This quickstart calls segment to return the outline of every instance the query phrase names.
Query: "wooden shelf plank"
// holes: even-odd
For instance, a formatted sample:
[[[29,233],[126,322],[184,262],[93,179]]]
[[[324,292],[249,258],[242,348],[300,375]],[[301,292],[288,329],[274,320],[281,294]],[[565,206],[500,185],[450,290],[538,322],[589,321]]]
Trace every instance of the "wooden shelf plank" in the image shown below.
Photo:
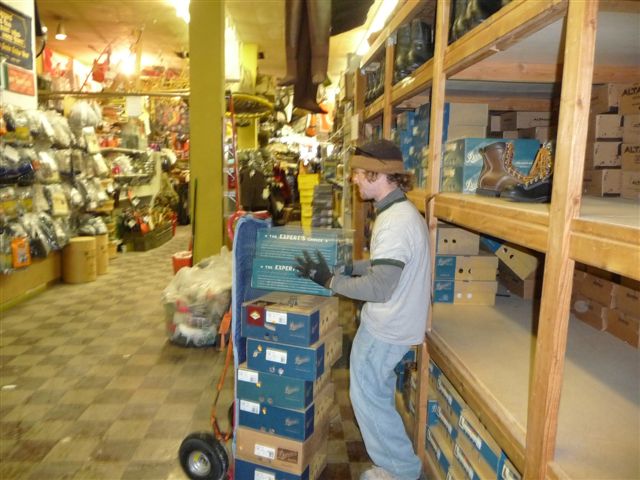
[[[391,102],[395,105],[412,96],[420,93],[430,86],[433,80],[433,59],[431,59],[417,69],[408,77],[395,84],[391,90]]]
[[[363,113],[363,121],[370,121],[376,117],[382,115],[384,108],[385,103],[384,100],[384,95],[383,95],[377,99],[372,103],[364,108]]]
[[[632,278],[640,281],[640,204],[629,200],[583,196],[580,216],[572,221],[570,245],[570,255],[574,260]]]
[[[445,70],[448,75],[452,75],[485,58],[497,52],[506,48],[561,17],[565,13],[567,5],[566,0],[539,0],[534,2],[525,0],[513,1],[449,46],[445,53]]]
[[[427,190],[415,188],[407,193],[407,197],[416,207],[421,213],[426,213],[426,201],[428,197]]]
[[[572,316],[569,323],[564,378],[559,414],[554,473],[548,470],[550,478],[596,478],[601,479],[640,478],[640,428],[636,420],[640,417],[640,378],[639,373],[640,351],[606,332],[599,331]],[[435,304],[433,310],[433,326],[427,341],[430,356],[441,369],[519,469],[523,467],[524,442],[531,375],[535,353],[537,304],[514,297],[497,297],[495,307],[470,307]]]
[[[447,221],[539,251],[545,253],[547,246],[547,236],[549,213],[549,204],[525,204],[509,202],[504,200],[471,194],[451,193],[440,193],[435,198],[435,215],[441,220]]]

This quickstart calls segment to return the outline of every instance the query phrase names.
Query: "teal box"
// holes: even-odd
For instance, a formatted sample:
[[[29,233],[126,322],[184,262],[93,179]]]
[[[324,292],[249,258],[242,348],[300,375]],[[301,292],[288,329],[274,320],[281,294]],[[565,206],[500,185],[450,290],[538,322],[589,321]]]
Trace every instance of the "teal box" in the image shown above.
[[[441,438],[437,437],[431,427],[428,427],[426,434],[426,448],[431,451],[437,460],[440,467],[443,472],[447,473],[451,464],[452,458],[448,458],[447,454],[445,452],[445,447],[442,443]]]
[[[439,408],[437,399],[433,398],[428,398],[427,407],[427,426],[432,426],[438,424],[439,419],[438,414]]]
[[[456,255],[436,255],[435,270],[435,278],[441,280],[455,280],[456,268]]]
[[[273,468],[236,458],[234,475],[236,479],[259,480],[310,480],[310,468],[308,465],[306,468],[301,474],[294,474]]]
[[[257,371],[300,378],[300,379],[313,381],[322,375],[325,370],[324,356],[325,352],[325,344],[320,341],[311,346],[306,347],[283,344],[256,339],[247,338],[247,367]]]
[[[512,139],[480,138],[464,138],[446,142],[444,149],[442,164],[441,192],[452,192],[475,193],[483,164],[483,157],[480,149],[495,143],[513,143],[513,166],[523,174],[528,174],[541,145],[537,139]]]
[[[266,258],[254,258],[251,279],[251,287],[259,289],[281,291],[304,294],[324,296],[333,296],[332,291],[317,284],[309,279],[298,277],[296,268],[297,262],[294,260],[282,260]]]
[[[329,265],[334,266],[350,263],[352,259],[353,233],[340,229],[326,229],[320,228],[306,229],[288,226],[259,229],[256,233],[256,257],[292,261],[297,257],[302,257],[304,250],[315,256],[315,250],[320,251]]]
[[[434,280],[433,301],[435,303],[454,303],[455,287],[455,280]]]
[[[304,441],[312,435],[314,431],[315,408],[314,404],[309,405],[306,409],[288,409],[274,406],[266,402],[260,403],[244,399],[240,397],[238,400],[239,407],[238,424],[247,427],[296,440]]]
[[[441,369],[430,359],[429,360],[428,366],[430,378],[433,378],[435,381],[442,373]]]
[[[315,394],[319,392],[329,379],[328,371],[315,381],[306,380],[299,378],[267,373],[249,369],[245,364],[239,366],[237,373],[236,397],[262,403],[267,403],[274,406],[292,409],[305,409],[313,402]]]

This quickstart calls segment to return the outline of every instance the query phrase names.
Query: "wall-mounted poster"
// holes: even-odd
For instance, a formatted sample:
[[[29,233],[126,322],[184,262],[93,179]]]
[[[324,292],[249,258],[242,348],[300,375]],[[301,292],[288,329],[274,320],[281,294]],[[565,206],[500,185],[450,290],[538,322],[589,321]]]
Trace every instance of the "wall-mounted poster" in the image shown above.
[[[31,17],[19,12],[0,2],[0,56],[5,57],[7,63],[21,68],[27,70],[33,70],[32,36],[32,21]]]

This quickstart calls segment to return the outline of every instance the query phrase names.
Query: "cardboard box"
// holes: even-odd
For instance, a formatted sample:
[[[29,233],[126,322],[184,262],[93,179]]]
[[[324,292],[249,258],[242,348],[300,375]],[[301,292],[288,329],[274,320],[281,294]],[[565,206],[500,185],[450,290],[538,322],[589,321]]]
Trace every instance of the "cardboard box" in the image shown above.
[[[502,455],[502,451],[499,445],[482,424],[475,414],[467,407],[462,412],[459,419],[458,428],[460,432],[459,437],[466,437],[473,449],[477,451],[485,462],[489,465],[494,472],[497,472],[498,466]]]
[[[453,460],[453,452],[451,447],[447,441],[443,431],[434,426],[435,427],[428,427],[426,434],[426,449],[436,460],[435,466],[446,475]]]
[[[621,166],[623,171],[640,171],[640,144],[629,144],[623,143],[621,149]]]
[[[278,227],[259,229],[256,234],[256,256],[264,258],[292,260],[303,255],[303,250],[313,255],[316,250],[320,251],[329,265],[338,265],[346,263],[352,259],[352,253],[353,237],[351,232],[347,232],[341,229],[328,229],[322,228],[304,229],[297,227],[284,226]]]
[[[638,201],[640,201],[640,171],[622,171],[622,182],[621,195],[623,198]]]
[[[584,170],[583,189],[586,194],[597,196],[619,196],[622,188],[622,171],[619,169],[600,169],[596,170]]]
[[[271,405],[267,402],[257,402],[239,398],[238,403],[238,425],[297,440],[307,440],[314,432],[317,425],[323,425],[328,417],[328,412],[334,402],[335,389],[332,383],[328,383],[322,391],[318,393],[313,403],[305,409],[288,409]]]
[[[636,348],[640,348],[640,317],[628,313],[624,313],[618,310],[609,309],[607,313],[606,331]],[[636,311],[636,315],[640,314],[640,311]]]
[[[556,129],[551,127],[546,126],[544,127],[532,127],[518,130],[518,137],[525,139],[537,139],[540,143],[544,143],[555,140],[556,134]]]
[[[338,297],[320,297],[308,295],[290,294],[279,292],[272,292],[256,299],[246,302],[242,305],[241,326],[242,336],[265,339],[277,342],[308,346],[316,342],[327,332],[338,325]]]
[[[628,144],[640,144],[640,114],[633,115],[623,115],[623,130],[622,139],[623,143]]]
[[[528,139],[518,139],[507,142],[503,140],[492,138],[466,138],[445,142],[442,164],[441,192],[454,192],[475,193],[484,162],[481,150],[490,145],[498,143],[512,143],[514,152],[513,163],[515,168],[524,173],[529,171],[534,161],[541,144],[536,140]]]
[[[640,290],[624,285],[617,285],[613,290],[613,297],[612,308],[633,315],[640,315]]]
[[[497,291],[497,281],[465,281],[435,280],[434,284],[433,303],[451,303],[461,305],[480,305],[489,306],[495,304],[495,295]]]
[[[236,396],[240,399],[244,399],[290,409],[305,409],[312,403],[316,395],[329,382],[330,372],[326,372],[314,381],[304,380],[299,378],[261,372],[249,369],[244,362],[237,370]]]
[[[481,456],[479,452],[475,449],[473,443],[461,434],[454,448],[454,457],[456,462],[466,474],[467,480],[493,480],[498,477],[496,469],[490,466]]]
[[[296,268],[297,262],[294,260],[282,260],[257,257],[253,259],[251,282],[252,288],[322,296],[333,296],[332,291],[319,285],[308,278],[302,278],[298,276]]]
[[[342,354],[342,328],[338,327],[330,332],[322,339],[309,347],[283,344],[251,338],[247,338],[247,368],[268,373],[295,377],[306,380],[314,381],[332,366]]]
[[[316,430],[307,441],[298,441],[284,437],[278,436],[244,427],[238,426],[235,433],[236,443],[236,457],[246,461],[271,467],[286,472],[300,475],[306,470],[317,452],[327,453],[328,443],[328,423]]]
[[[448,406],[456,417],[459,417],[466,406],[466,404],[462,398],[449,381],[443,374],[436,379],[437,391],[443,401],[440,406]]]
[[[623,116],[618,114],[596,114],[589,117],[588,141],[593,141],[599,139],[611,140],[613,139],[622,140],[623,130],[622,122]]]
[[[498,469],[498,473],[497,480],[521,480],[522,476],[516,468],[503,453]]]
[[[610,83],[608,84],[594,85],[592,88],[590,109],[590,113],[595,114],[618,111],[619,99],[622,92],[629,84],[624,84]]]
[[[462,256],[448,255],[436,255],[435,268],[435,278],[439,280],[480,281],[490,281],[495,280],[497,272],[498,263],[498,259],[495,255],[489,254],[483,254],[479,255],[466,255]]]
[[[493,114],[489,116],[489,131],[492,132],[501,132],[502,130],[501,115],[500,115]]]
[[[587,145],[585,156],[587,168],[602,168],[621,167],[621,147],[622,143],[617,141],[597,141]]]
[[[485,138],[487,135],[487,127],[483,125],[449,125],[447,132],[447,141],[455,140],[463,138]]]
[[[536,112],[514,111],[506,112],[501,115],[502,119],[501,121],[503,130],[516,130],[534,127],[542,127],[551,125],[551,112]]]
[[[327,455],[319,451],[313,458],[308,467],[300,474],[294,474],[268,466],[240,459],[235,459],[235,466],[234,475],[236,479],[259,480],[318,480],[326,465],[327,459]]]
[[[479,251],[479,242],[480,236],[473,232],[447,223],[439,222],[437,228],[437,242],[436,251],[438,254],[459,255],[478,255]]]
[[[606,329],[607,323],[608,308],[591,299],[590,299],[579,293],[573,295],[571,310],[577,318],[588,324],[594,328],[601,331]]]
[[[597,302],[606,307],[613,307],[614,303],[614,295],[618,285],[607,279],[599,277],[590,273],[586,273],[585,276],[580,285],[579,293],[584,296]]]
[[[620,92],[619,107],[619,113],[624,115],[639,114],[640,112],[640,83],[635,83],[632,85],[628,85]]]
[[[504,243],[492,237],[482,235],[481,240],[483,247],[492,252],[521,279],[526,279],[530,277],[533,272],[535,272],[538,266],[538,258],[530,250],[508,243]]]
[[[522,279],[515,274],[504,262],[500,261],[498,267],[498,281],[511,293],[524,299],[529,299],[540,298],[542,284],[540,276],[538,274],[539,270],[534,271],[530,276],[525,279]]]
[[[442,402],[439,401],[436,411],[437,423],[446,433],[446,437],[452,447],[455,442],[459,434],[458,425],[458,417],[454,415],[452,409],[445,404],[441,405]],[[440,395],[439,398],[443,398]]]
[[[503,130],[502,133],[502,138],[507,139],[516,139],[520,138],[520,135],[518,130]]]
[[[448,120],[447,124],[449,127],[459,125],[469,125],[485,127],[485,132],[489,119],[489,115],[488,104],[474,103],[445,103],[445,118],[448,114]]]

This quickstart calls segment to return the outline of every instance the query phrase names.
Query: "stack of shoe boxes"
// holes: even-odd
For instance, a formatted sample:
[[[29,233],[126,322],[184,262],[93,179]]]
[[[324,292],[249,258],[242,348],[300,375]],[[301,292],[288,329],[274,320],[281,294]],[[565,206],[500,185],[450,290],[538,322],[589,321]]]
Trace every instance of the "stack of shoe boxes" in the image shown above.
[[[555,139],[555,130],[552,126],[552,112],[513,111],[505,112],[500,115],[500,130],[502,138],[517,139],[515,138],[528,139],[536,139],[540,143],[544,143]]]
[[[490,479],[518,480],[522,477],[492,436],[469,407],[438,366],[429,360],[429,378],[427,410],[426,447],[430,462],[440,478],[481,480]]]
[[[600,331],[606,331],[636,348],[640,348],[640,286],[640,282],[635,281],[606,272],[595,268],[578,265],[574,273],[571,307],[571,311],[575,317]]]
[[[296,275],[292,264],[306,251],[315,257],[316,249],[322,252],[330,266],[334,266],[345,260],[350,251],[341,241],[345,236],[337,231],[306,232],[288,227],[258,230],[256,241],[256,256],[253,267],[252,287],[273,291],[242,304],[241,335],[246,338],[246,361],[238,368],[236,393],[238,408],[236,435],[236,478],[260,478],[278,480],[313,480],[319,477],[327,462],[328,428],[335,390],[330,378],[330,370],[342,353],[342,329],[339,325],[337,297],[330,296],[330,291]],[[313,285],[320,289],[320,295],[305,294]],[[270,274],[264,275],[262,269],[266,264],[275,267]]]
[[[604,84],[593,86],[590,110],[590,120],[585,158],[584,193],[597,196],[622,196],[626,198],[636,200],[640,198],[640,84]]]
[[[331,184],[325,183],[314,185],[312,205],[312,227],[331,227],[333,220],[333,188]]]
[[[480,238],[478,234],[444,223],[439,223],[438,228],[433,299],[434,303],[451,303],[459,305],[494,305],[497,288],[496,274],[497,276],[498,259],[495,255],[479,251]]]
[[[302,227],[311,227],[313,214],[313,201],[314,187],[321,182],[318,174],[299,174],[297,178],[299,195],[300,196],[301,218],[301,223]]]
[[[537,255],[534,252],[514,244],[506,243],[492,237],[481,236],[481,244],[484,249],[494,253],[499,260],[498,267],[498,281],[512,293],[524,299],[530,299],[539,298],[541,291],[542,276],[541,275],[542,269],[538,269],[540,262]]]

